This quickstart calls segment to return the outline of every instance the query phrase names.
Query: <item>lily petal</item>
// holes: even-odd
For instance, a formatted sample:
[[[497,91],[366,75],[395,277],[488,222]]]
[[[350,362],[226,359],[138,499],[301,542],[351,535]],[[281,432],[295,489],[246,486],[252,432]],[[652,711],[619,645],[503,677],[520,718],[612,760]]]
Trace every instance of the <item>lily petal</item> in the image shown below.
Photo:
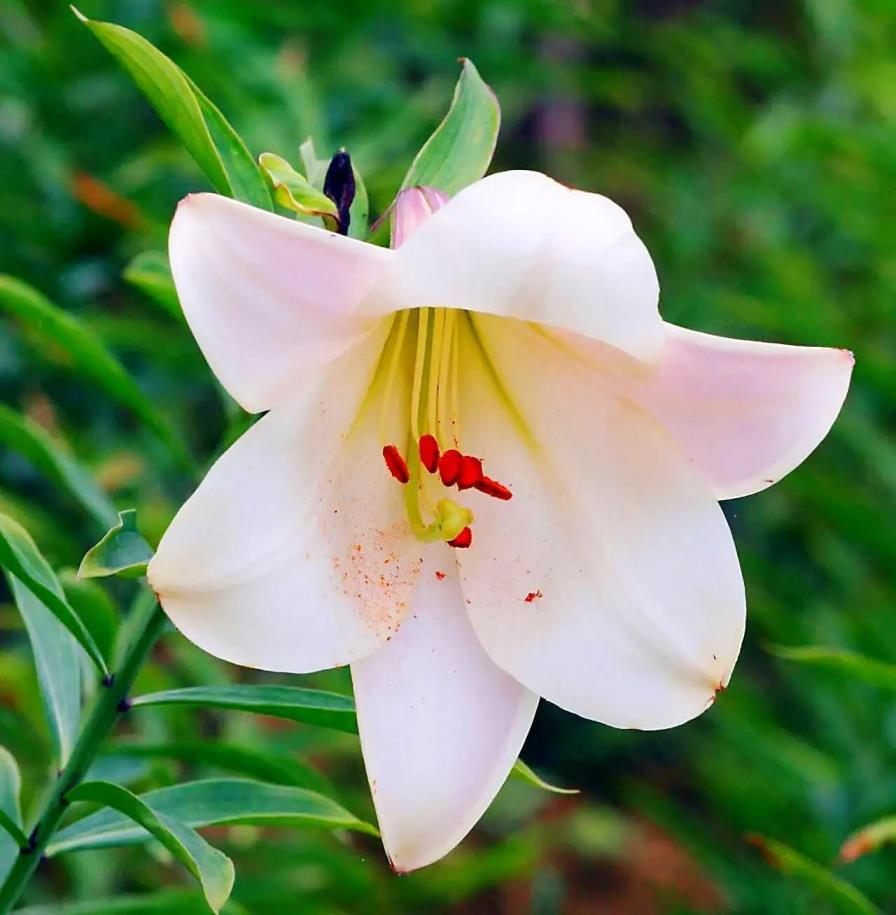
[[[659,286],[651,258],[622,208],[601,195],[572,190],[538,173],[514,170],[490,176],[466,188],[421,224],[396,252],[393,262],[374,286],[361,308],[374,312],[425,305],[465,309],[548,324],[599,339],[642,359],[656,357],[664,339],[657,307]]]
[[[250,413],[270,409],[301,383],[306,373],[339,355],[371,329],[374,320],[356,315],[356,306],[390,259],[391,252],[213,194],[192,194],[180,202],[169,232],[169,259],[179,298],[190,327],[214,373],[232,396]]]
[[[667,325],[667,343],[653,373],[638,368],[620,380],[619,390],[643,404],[669,431],[684,451],[695,461],[712,485],[717,500],[749,495],[769,487],[802,463],[826,436],[845,401],[854,363],[853,353],[839,349],[785,345],[724,338]],[[592,341],[583,341],[587,349],[595,349]]]
[[[409,616],[391,642],[366,659],[351,665],[364,759],[386,852],[397,872],[411,871],[433,862],[452,850],[477,822],[505,780],[529,730],[539,699],[488,660],[466,617],[454,559],[443,544],[430,547]]]
[[[475,546],[457,556],[472,625],[491,659],[527,687],[570,711],[618,727],[653,729],[677,725],[701,713],[727,683],[744,635],[745,603],[741,573],[728,526],[710,488],[666,432],[646,411],[614,394],[555,343],[524,325],[476,315],[467,325],[468,368],[460,414],[463,450],[484,457],[487,473],[510,485],[514,497],[508,502],[482,497],[470,505],[475,515]]]
[[[385,328],[337,360],[302,392],[258,421],[217,462],[169,526],[148,569],[148,577],[167,614],[185,636],[211,654],[237,664],[269,670],[302,673],[346,664],[374,651],[394,633],[407,610],[423,557],[404,520],[400,487],[390,485],[377,445],[376,411],[365,407],[375,360],[382,347]]]

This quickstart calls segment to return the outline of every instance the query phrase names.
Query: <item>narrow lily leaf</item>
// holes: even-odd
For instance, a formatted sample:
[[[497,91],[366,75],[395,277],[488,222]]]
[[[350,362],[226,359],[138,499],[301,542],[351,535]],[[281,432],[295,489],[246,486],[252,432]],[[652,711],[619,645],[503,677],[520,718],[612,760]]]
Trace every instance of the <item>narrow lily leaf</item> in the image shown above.
[[[170,814],[163,813],[121,786],[109,782],[96,781],[79,784],[66,795],[69,801],[83,801],[101,804],[116,811],[124,818],[137,824],[159,841],[199,881],[206,899],[213,911],[218,912],[229,897],[232,890],[235,876],[233,864],[227,856],[207,843],[199,834]]]
[[[193,687],[153,693],[135,698],[132,702],[132,707],[185,705],[248,711],[353,733],[357,732],[354,703],[351,697],[329,692],[298,687],[238,684],[234,685]]]
[[[191,466],[191,460],[185,450],[182,442],[148,397],[139,388],[121,364],[76,317],[60,309],[32,287],[10,276],[0,275],[0,308],[18,319],[64,353],[74,369],[80,374],[91,379],[116,400],[133,411],[169,448],[184,465]]]
[[[771,653],[783,659],[797,661],[848,674],[874,686],[896,691],[896,665],[863,656],[846,650],[823,646],[792,647],[775,645],[768,648]]]
[[[863,827],[851,835],[843,844],[840,850],[840,858],[847,863],[877,850],[886,844],[896,843],[896,816],[888,816]]]
[[[369,233],[369,198],[365,183],[357,167],[353,162],[353,170],[355,185],[355,196],[350,208],[349,236],[361,240],[366,240]]]
[[[93,479],[88,471],[80,465],[47,432],[31,419],[22,415],[0,403],[0,442],[24,455],[38,469],[56,483],[66,489],[99,524],[105,526],[113,523],[116,515],[114,506],[106,494]]]
[[[13,519],[0,513],[0,565],[24,584],[77,640],[103,676],[109,675],[106,663],[91,635],[65,597],[62,589],[53,571],[26,530]]]
[[[826,899],[839,912],[849,915],[884,915],[881,911],[858,889],[823,866],[778,841],[760,836],[752,835],[747,838],[760,849],[768,862],[787,876],[797,878],[813,888],[818,895]]]
[[[93,581],[79,579],[73,568],[60,571],[58,578],[68,601],[93,637],[104,657],[111,659],[120,623],[120,616],[115,604],[105,589]]]
[[[527,764],[520,759],[518,759],[511,770],[511,774],[539,789],[553,793],[564,795],[574,795],[580,793],[578,789],[571,789],[559,787],[548,782],[535,773]]]
[[[13,596],[28,633],[36,668],[42,701],[56,749],[59,766],[64,766],[68,760],[77,738],[81,711],[82,681],[81,669],[83,656],[77,643],[71,634],[39,599],[13,575],[9,574],[8,579]]]
[[[143,292],[173,317],[183,320],[183,314],[176,291],[167,256],[164,252],[149,250],[140,253],[130,261],[123,273],[123,279]]]
[[[176,64],[137,33],[115,24],[87,19],[73,7],[74,12],[124,68],[169,129],[180,141],[209,180],[217,192],[268,210],[272,209],[270,195],[260,173],[243,141],[217,108]]]
[[[482,177],[489,167],[495,148],[500,127],[500,107],[494,92],[482,79],[471,61],[463,59],[461,72],[448,113],[418,153],[402,183],[402,189],[413,186],[431,186],[451,196]]]
[[[334,202],[313,186],[284,159],[274,153],[264,153],[259,156],[259,164],[269,179],[274,190],[275,201],[284,207],[306,216],[337,216],[338,211]]]
[[[313,139],[309,137],[301,144],[299,152],[308,182],[315,188],[322,189],[325,176],[329,164],[329,160],[318,158]]]
[[[87,579],[117,575],[131,578],[145,575],[147,565],[155,553],[139,532],[137,526],[137,514],[135,510],[129,509],[119,513],[119,523],[110,529],[99,542],[85,554],[78,570],[79,578]]]
[[[372,825],[357,818],[334,801],[322,795],[297,787],[270,784],[244,779],[221,778],[196,781],[150,791],[139,797],[158,814],[176,819],[193,828],[226,824],[279,825],[354,830],[374,835],[378,832]],[[102,810],[64,828],[55,836],[48,849],[50,855],[76,850],[134,844],[144,841],[147,837],[141,830],[133,827],[124,816],[112,810]]]
[[[111,755],[138,758],[166,757],[207,766],[212,766],[255,779],[310,789],[322,793],[334,791],[328,779],[308,764],[294,757],[266,752],[239,745],[208,740],[180,741],[165,743],[149,743],[141,739],[120,741],[109,746],[106,751],[107,756]]]
[[[0,821],[0,881],[1,885],[19,852],[19,849],[27,845],[27,840],[21,828],[22,824],[19,796],[21,781],[18,767],[14,757],[5,747],[0,746]]]

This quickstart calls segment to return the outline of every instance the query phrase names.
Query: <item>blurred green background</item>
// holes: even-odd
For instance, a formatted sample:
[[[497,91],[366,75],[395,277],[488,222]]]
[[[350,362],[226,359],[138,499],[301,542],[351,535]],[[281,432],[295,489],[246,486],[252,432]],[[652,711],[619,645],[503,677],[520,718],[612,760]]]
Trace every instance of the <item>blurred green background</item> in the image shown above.
[[[523,756],[535,769],[583,793],[560,798],[512,780],[471,838],[444,862],[406,878],[391,876],[376,840],[311,831],[233,827],[211,833],[238,866],[232,913],[668,913],[861,913],[863,905],[816,873],[767,860],[748,835],[777,839],[853,884],[885,912],[896,912],[896,848],[886,847],[849,864],[837,863],[838,848],[851,831],[896,810],[896,710],[892,689],[774,656],[769,645],[834,645],[896,663],[896,344],[896,9],[891,0],[779,0],[775,2],[426,0],[411,3],[83,0],[83,13],[136,29],[180,64],[225,113],[256,154],[269,149],[296,161],[298,144],[311,134],[323,156],[345,145],[367,180],[375,215],[387,206],[415,152],[447,108],[461,55],[470,57],[499,96],[505,117],[493,168],[529,167],[618,200],[629,212],[658,264],[665,318],[694,328],[734,336],[851,348],[858,358],[853,388],[834,432],[804,466],[770,491],[726,506],[744,566],[750,609],[747,642],[730,687],[706,716],[671,732],[619,732],[574,718],[544,703]],[[168,222],[179,197],[208,185],[111,57],[62,3],[3,0],[0,9],[0,271],[23,279],[82,320],[119,356],[204,467],[242,419],[229,415],[185,326],[121,276],[139,251],[164,248]],[[119,508],[137,507],[145,534],[154,541],[194,483],[150,430],[66,362],[34,329],[0,315],[0,401],[34,420],[88,467]],[[50,912],[202,912],[184,873],[147,847],[74,854],[43,867],[26,900]],[[268,749],[312,763],[350,810],[372,816],[355,738],[243,715],[147,710],[120,731],[145,742],[210,737]],[[0,508],[22,521],[56,568],[72,567],[102,532],[77,503],[22,454],[0,443]],[[0,737],[23,766],[26,807],[35,801],[51,757],[29,650],[16,610],[4,593],[0,613]],[[145,689],[248,680],[255,676],[205,657],[175,634],[167,636],[141,680]],[[200,764],[118,755],[103,759],[104,772],[141,790],[214,770]],[[125,909],[95,902],[63,911],[61,903],[117,896],[134,897]],[[305,681],[347,690],[347,677],[338,673]],[[125,603],[134,589],[117,582],[111,589]]]

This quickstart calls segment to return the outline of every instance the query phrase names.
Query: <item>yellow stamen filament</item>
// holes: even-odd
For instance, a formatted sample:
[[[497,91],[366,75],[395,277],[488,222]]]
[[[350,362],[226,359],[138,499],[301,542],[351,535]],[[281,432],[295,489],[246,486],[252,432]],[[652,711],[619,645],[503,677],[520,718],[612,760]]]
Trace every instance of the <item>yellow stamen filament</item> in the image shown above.
[[[392,393],[410,316],[410,310],[404,310],[393,317],[393,323],[389,333],[389,339],[395,336],[392,350],[390,355],[380,415],[380,435],[381,445],[388,444],[386,433],[386,413],[390,406]]]

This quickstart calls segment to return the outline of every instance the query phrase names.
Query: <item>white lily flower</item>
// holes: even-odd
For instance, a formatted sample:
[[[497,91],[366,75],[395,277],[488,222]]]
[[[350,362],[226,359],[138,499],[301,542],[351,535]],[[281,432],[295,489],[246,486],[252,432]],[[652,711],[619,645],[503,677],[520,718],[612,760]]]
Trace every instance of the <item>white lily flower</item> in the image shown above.
[[[741,645],[745,616],[743,583],[733,541],[718,501],[761,491],[802,462],[829,430],[845,398],[854,359],[848,351],[723,339],[665,324],[658,313],[658,284],[653,264],[624,211],[603,196],[571,190],[536,172],[507,172],[484,178],[449,201],[429,190],[406,191],[398,202],[395,249],[383,249],[206,193],[182,201],[170,230],[170,261],[185,316],[212,369],[231,395],[250,412],[270,411],[220,458],[174,520],[149,567],[150,580],[170,618],[186,637],[216,656],[244,666],[299,674],[351,663],[364,758],[387,854],[398,871],[417,869],[450,852],[483,814],[520,752],[540,695],[574,713],[615,727],[653,729],[678,725],[702,713],[727,683]]]

